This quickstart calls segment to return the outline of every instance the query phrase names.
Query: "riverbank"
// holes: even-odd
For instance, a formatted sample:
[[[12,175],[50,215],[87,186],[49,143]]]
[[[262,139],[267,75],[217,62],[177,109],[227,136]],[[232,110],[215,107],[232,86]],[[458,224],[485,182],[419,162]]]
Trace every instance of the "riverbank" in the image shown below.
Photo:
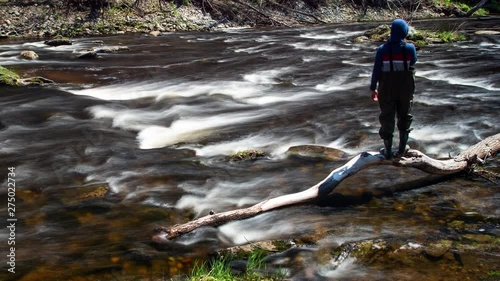
[[[165,32],[213,30],[232,27],[287,26],[296,26],[363,21],[388,21],[397,17],[420,19],[453,16],[459,12],[453,7],[433,5],[429,6],[382,8],[378,7],[357,5],[350,1],[325,1],[322,5],[312,6],[299,1],[293,5],[284,6],[276,3],[258,6],[254,6],[242,1],[212,1],[210,7],[195,5],[195,1],[186,5],[177,6],[173,4],[166,6],[161,6],[155,1],[150,2],[146,5],[138,6],[122,1],[97,13],[89,11],[69,11],[61,7],[50,5],[51,1],[34,1],[21,5],[8,1],[2,0],[0,4],[0,38],[31,37],[45,38],[59,36],[74,37],[131,33],[146,33],[156,36]]]

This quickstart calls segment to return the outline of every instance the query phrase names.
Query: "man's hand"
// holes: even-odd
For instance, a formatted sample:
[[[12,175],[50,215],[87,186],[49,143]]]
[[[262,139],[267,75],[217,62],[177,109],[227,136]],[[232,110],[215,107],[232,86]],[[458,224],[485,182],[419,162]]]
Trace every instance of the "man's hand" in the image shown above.
[[[378,91],[376,90],[372,90],[371,93],[371,99],[374,101],[378,101]]]

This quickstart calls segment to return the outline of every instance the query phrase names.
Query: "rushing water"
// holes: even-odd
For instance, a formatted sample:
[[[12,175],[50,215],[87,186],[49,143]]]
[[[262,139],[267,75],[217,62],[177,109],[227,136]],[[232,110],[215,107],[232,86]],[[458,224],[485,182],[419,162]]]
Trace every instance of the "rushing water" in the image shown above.
[[[259,30],[237,29],[211,33],[171,33],[157,38],[134,34],[97,38],[77,38],[71,46],[49,47],[38,41],[0,41],[0,65],[10,67],[25,76],[39,75],[55,80],[57,85],[44,87],[2,88],[0,96],[1,221],[7,221],[7,195],[8,167],[15,167],[16,195],[16,275],[8,273],[4,261],[8,248],[9,229],[0,230],[1,279],[42,280],[74,280],[153,278],[172,277],[219,248],[269,239],[291,239],[327,231],[319,246],[371,238],[396,238],[406,241],[418,241],[441,235],[442,222],[450,212],[476,211],[485,217],[499,218],[498,186],[475,180],[455,180],[371,201],[363,195],[367,191],[422,177],[423,173],[414,170],[390,168],[371,168],[341,184],[336,192],[355,198],[350,201],[288,208],[214,228],[201,229],[158,249],[152,246],[150,239],[155,227],[183,223],[196,216],[249,206],[264,199],[302,190],[316,183],[346,160],[326,161],[286,157],[288,148],[295,145],[314,144],[332,147],[353,155],[362,151],[377,151],[382,145],[378,135],[378,105],[370,100],[368,87],[376,44],[354,44],[352,40],[377,23],[364,23],[288,29]],[[418,52],[417,84],[411,145],[435,157],[447,157],[499,131],[500,89],[500,35],[473,35],[476,30],[499,30],[499,19],[482,21],[474,20],[460,26],[471,36],[469,41],[454,44],[430,46]],[[351,260],[336,270],[320,267],[314,257],[304,257],[315,278],[329,280],[400,280],[395,269],[362,267]],[[96,60],[75,59],[83,51],[100,45],[99,39],[106,45],[126,45],[130,51],[102,55]],[[246,149],[261,149],[270,156],[257,161],[231,162],[225,156]],[[454,21],[424,21],[413,23],[418,28],[459,24]],[[23,50],[35,50],[41,58],[35,61],[20,60],[17,55]],[[433,269],[421,269],[421,276],[440,278],[438,266]],[[498,226],[492,226],[486,233],[498,235]],[[297,281],[308,275],[303,272],[295,276]],[[500,261],[498,255],[491,258],[493,263]]]

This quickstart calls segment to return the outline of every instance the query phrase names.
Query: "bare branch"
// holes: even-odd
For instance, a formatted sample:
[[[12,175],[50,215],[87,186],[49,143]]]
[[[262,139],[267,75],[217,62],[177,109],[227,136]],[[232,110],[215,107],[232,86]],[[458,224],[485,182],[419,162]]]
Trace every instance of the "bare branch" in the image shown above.
[[[489,137],[464,151],[454,159],[442,160],[437,160],[432,158],[417,150],[409,150],[403,157],[390,160],[386,160],[382,154],[371,152],[363,152],[352,159],[342,166],[331,172],[325,179],[313,186],[303,191],[297,193],[289,194],[266,200],[250,207],[221,213],[208,215],[186,223],[168,228],[161,227],[157,229],[157,234],[153,236],[153,241],[159,243],[163,243],[168,240],[190,232],[200,227],[207,226],[217,226],[233,220],[239,220],[255,216],[261,213],[296,204],[309,202],[315,199],[326,197],[345,179],[368,167],[376,165],[391,165],[401,167],[412,167],[431,174],[440,175],[451,175],[465,170],[477,163],[481,163],[482,159],[495,156],[500,150],[500,133]]]

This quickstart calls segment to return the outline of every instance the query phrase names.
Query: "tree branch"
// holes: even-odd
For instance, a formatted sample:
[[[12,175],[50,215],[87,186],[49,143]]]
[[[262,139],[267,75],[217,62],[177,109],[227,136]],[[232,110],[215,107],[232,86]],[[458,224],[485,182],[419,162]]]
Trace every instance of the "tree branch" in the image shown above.
[[[417,150],[409,150],[403,157],[386,160],[382,154],[373,152],[363,152],[352,159],[342,166],[334,170],[323,180],[310,188],[300,192],[281,196],[269,199],[247,208],[239,209],[216,214],[211,214],[181,225],[176,225],[170,228],[161,227],[156,230],[158,232],[153,237],[153,241],[157,243],[164,243],[168,240],[190,232],[198,228],[205,226],[217,226],[233,220],[239,220],[251,217],[261,213],[296,204],[309,202],[315,199],[326,197],[345,179],[368,167],[376,165],[391,165],[401,167],[412,167],[431,174],[444,175],[451,175],[465,170],[474,164],[483,162],[486,158],[495,156],[500,150],[500,133],[489,137],[464,151],[453,159],[443,160],[437,160],[432,158]]]

